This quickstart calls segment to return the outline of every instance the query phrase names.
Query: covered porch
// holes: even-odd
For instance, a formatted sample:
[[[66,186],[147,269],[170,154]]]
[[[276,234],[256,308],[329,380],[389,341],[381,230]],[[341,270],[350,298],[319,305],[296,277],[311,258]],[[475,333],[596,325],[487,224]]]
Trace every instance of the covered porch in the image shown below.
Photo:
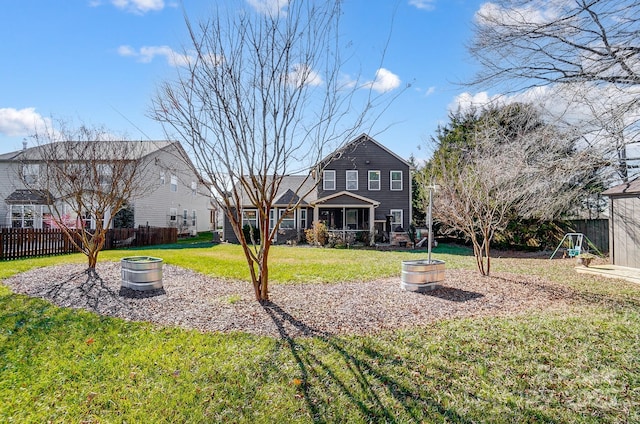
[[[353,239],[357,240],[362,233],[367,233],[366,237],[370,244],[373,244],[373,236],[375,229],[375,208],[379,206],[379,202],[345,191],[315,200],[311,205],[314,209],[314,217],[325,224],[330,234],[335,234],[340,236],[345,240]]]

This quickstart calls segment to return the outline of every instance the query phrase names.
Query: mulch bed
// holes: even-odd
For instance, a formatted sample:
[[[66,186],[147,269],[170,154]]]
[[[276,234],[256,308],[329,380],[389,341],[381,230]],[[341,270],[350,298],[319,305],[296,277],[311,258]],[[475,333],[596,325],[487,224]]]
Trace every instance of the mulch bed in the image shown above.
[[[401,290],[399,277],[373,281],[330,284],[271,284],[270,289],[271,302],[261,304],[255,300],[251,283],[216,279],[183,268],[164,264],[163,289],[145,292],[121,288],[121,263],[103,262],[98,265],[99,278],[90,278],[81,264],[62,265],[31,270],[2,281],[15,292],[46,299],[59,306],[85,309],[99,314],[118,317],[133,321],[147,321],[163,326],[174,326],[208,332],[246,332],[258,335],[278,337],[320,336],[350,334],[370,334],[382,331],[428,325],[439,320],[468,317],[512,315],[534,310],[566,308],[574,299],[574,294],[568,289],[539,277],[497,273],[490,277],[482,277],[476,271],[448,270],[441,288],[423,293]]]

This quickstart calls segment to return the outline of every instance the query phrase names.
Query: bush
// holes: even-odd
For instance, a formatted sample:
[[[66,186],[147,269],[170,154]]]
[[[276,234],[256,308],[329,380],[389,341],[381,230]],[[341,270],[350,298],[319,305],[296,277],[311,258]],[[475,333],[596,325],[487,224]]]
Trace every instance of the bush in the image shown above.
[[[245,224],[242,229],[243,231],[244,236],[247,243],[254,243],[256,244],[260,242],[260,233],[256,227],[249,224]],[[252,237],[253,234],[253,239]]]
[[[326,245],[328,241],[328,231],[326,226],[327,225],[320,221],[313,221],[313,227],[305,230],[305,235],[306,239],[309,244],[314,244],[322,246]]]

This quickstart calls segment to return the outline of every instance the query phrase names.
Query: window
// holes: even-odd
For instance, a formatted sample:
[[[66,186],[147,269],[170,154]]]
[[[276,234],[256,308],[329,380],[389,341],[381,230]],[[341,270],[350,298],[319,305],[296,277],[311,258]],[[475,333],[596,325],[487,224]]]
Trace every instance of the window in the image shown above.
[[[368,189],[371,190],[380,190],[380,171],[368,171]]]
[[[170,223],[174,223],[175,224],[177,220],[177,209],[175,208],[170,208],[169,215],[169,219]]]
[[[191,183],[191,193],[194,197],[196,195],[197,191],[197,182],[193,181]]]
[[[192,210],[192,216],[191,225],[195,227],[197,223],[197,221],[196,210]]]
[[[300,228],[304,229],[307,228],[307,210],[305,209],[300,209]]]
[[[177,192],[177,178],[175,175],[171,175],[170,182],[170,188],[171,192]]]
[[[184,208],[182,217],[183,225],[183,226],[187,226],[188,224],[188,210]]]
[[[269,216],[269,228],[272,229],[274,228],[275,224],[275,211],[274,209],[270,209]]]
[[[160,185],[165,185],[166,181],[166,177],[165,172],[160,172]]]
[[[281,229],[294,229],[295,227],[295,216],[294,211],[288,211],[283,209],[279,211],[279,215],[282,219],[282,220],[279,227]]]
[[[39,178],[40,172],[39,164],[24,164],[23,167],[23,177],[25,184],[30,185],[28,184],[33,184],[37,183]]]
[[[346,189],[349,190],[358,190],[358,171],[356,170],[347,170],[346,173]]]
[[[113,171],[111,165],[107,164],[98,164],[97,167],[99,183],[102,185],[111,185]]]
[[[402,171],[390,171],[390,190],[395,191],[400,191],[403,189],[402,178]]]
[[[243,213],[242,226],[249,225],[253,227],[258,228],[258,218],[257,211],[255,210],[244,210]]]
[[[326,170],[324,171],[323,172],[323,190],[335,190],[336,188],[335,174],[335,170]]]
[[[36,220],[36,205],[11,205],[10,209],[11,221],[11,227],[16,228],[34,228]],[[38,210],[42,208],[38,206]]]
[[[92,217],[91,212],[87,211],[84,211],[81,216],[81,220],[82,228],[88,229],[92,229],[95,228]]]
[[[390,212],[391,217],[392,215],[391,224],[391,231],[395,231],[399,227],[403,227],[403,210],[401,209],[394,209],[390,210]]]
[[[347,229],[352,230],[353,230],[357,229],[358,219],[358,210],[354,209],[347,209],[346,212],[346,219]]]

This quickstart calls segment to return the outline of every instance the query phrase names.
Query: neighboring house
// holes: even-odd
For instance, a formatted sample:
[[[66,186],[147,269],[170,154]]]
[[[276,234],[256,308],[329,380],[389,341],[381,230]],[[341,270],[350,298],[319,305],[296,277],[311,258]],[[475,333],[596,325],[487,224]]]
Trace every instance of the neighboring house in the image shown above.
[[[277,237],[275,242],[292,239],[292,233],[300,237],[301,230],[312,227],[314,221],[323,221],[330,232],[339,233],[344,237],[366,232],[373,236],[369,240],[388,241],[389,233],[399,229],[403,233],[408,227],[412,216],[411,203],[411,168],[410,164],[364,133],[342,148],[323,159],[306,183],[312,187],[317,183],[316,189],[302,199],[301,206],[294,211],[289,212],[290,218],[280,224],[279,234],[286,233],[286,237]],[[305,176],[285,176],[282,182],[281,189],[276,197],[279,209],[270,213],[275,214],[286,213],[285,209],[291,199],[297,200],[296,190]],[[256,226],[257,221],[256,210],[248,204],[242,204],[246,223]],[[238,242],[226,218],[224,238],[232,242]],[[304,188],[299,194],[310,190]]]
[[[149,188],[129,205],[133,212],[133,226],[145,225],[163,227],[177,227],[180,233],[192,233],[198,231],[206,231],[211,229],[211,211],[212,207],[210,190],[196,171],[186,152],[178,142],[166,141],[121,141],[117,143],[136,143],[136,158],[111,158],[107,160],[146,160],[149,164],[145,171],[145,175],[148,180],[145,186]],[[49,193],[27,188],[22,180],[36,180],[43,173],[40,168],[46,166],[46,162],[38,159],[38,147],[26,148],[26,144],[23,150],[0,155],[0,225],[8,227],[37,228],[46,228],[52,225],[51,220],[46,217],[50,212]],[[82,219],[87,226],[94,227],[93,217],[70,217],[71,221]]]
[[[640,179],[639,179],[613,187],[602,193],[610,198],[609,231],[609,252],[612,264],[622,266],[629,267],[640,268]]]

